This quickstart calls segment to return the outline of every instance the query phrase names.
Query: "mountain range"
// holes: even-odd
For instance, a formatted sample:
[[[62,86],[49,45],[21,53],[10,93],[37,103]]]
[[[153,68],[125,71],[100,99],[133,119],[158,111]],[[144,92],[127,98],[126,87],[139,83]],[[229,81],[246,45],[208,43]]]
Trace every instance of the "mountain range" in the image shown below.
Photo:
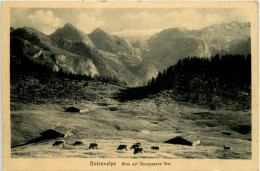
[[[27,58],[37,63],[48,66],[54,71],[60,71],[69,73],[94,76],[97,75],[117,77],[119,79],[125,81],[128,85],[133,86],[141,85],[157,75],[158,71],[162,71],[171,65],[176,63],[180,59],[193,56],[202,57],[209,57],[218,54],[238,54],[247,55],[251,53],[250,23],[231,22],[211,26],[198,30],[190,30],[183,28],[172,28],[166,29],[156,34],[145,40],[135,40],[130,42],[126,38],[110,34],[101,29],[97,28],[89,34],[86,34],[69,23],[58,29],[52,35],[47,35],[33,28],[27,27],[14,29],[10,28],[10,35],[11,61],[19,62],[23,58]]]

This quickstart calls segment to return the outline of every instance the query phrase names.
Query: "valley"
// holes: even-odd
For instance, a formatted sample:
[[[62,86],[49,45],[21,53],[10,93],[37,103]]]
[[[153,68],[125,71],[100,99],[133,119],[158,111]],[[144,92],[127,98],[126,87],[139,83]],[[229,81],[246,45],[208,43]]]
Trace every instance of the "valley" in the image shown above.
[[[98,28],[87,34],[79,30],[71,24],[67,24],[48,35],[29,27],[10,29],[11,93],[11,157],[16,158],[49,158],[56,157],[67,158],[71,157],[86,158],[159,158],[176,159],[180,158],[211,159],[251,159],[252,128],[251,117],[251,54],[250,23],[231,22],[210,26],[200,30],[189,30],[181,28],[174,28],[166,29],[144,40],[137,40],[110,34],[103,30]],[[181,144],[170,144],[165,142],[177,136],[184,136],[188,134],[197,137],[201,142],[196,146],[189,146]],[[41,139],[41,133],[48,130],[56,130],[69,136]],[[137,142],[141,143],[144,152],[140,154],[134,154],[130,147]],[[56,140],[65,140],[64,148],[52,146]],[[65,112],[68,107],[77,107],[81,112]],[[98,149],[89,149],[89,145],[95,141],[98,145]],[[128,150],[117,150],[118,145],[127,145]],[[74,141],[83,141],[83,146],[73,146]],[[158,146],[160,150],[152,150],[151,146]],[[224,146],[231,147],[227,151]]]
[[[209,110],[208,108],[189,103],[178,102],[169,97],[167,97],[162,93],[157,94],[155,98],[153,97],[125,102],[120,102],[114,98],[115,93],[123,89],[118,86],[108,84],[104,84],[89,82],[88,88],[92,94],[89,95],[97,98],[89,100],[84,100],[80,99],[74,100],[70,98],[49,99],[44,102],[11,102],[11,114],[12,146],[17,146],[12,148],[12,157],[57,157],[114,158],[195,158],[230,159],[234,158],[251,159],[251,129],[246,132],[240,132],[239,129],[242,125],[251,127],[251,112],[248,110],[239,111],[228,109]],[[66,130],[71,132],[72,134],[64,139],[66,143],[64,148],[54,147],[52,145],[56,139],[18,146],[40,136],[40,133],[50,129],[56,130],[58,127],[62,127]],[[164,142],[176,136],[182,135],[187,133],[199,137],[202,142],[197,146],[190,146],[174,144],[166,144]],[[144,153],[134,155],[132,150],[129,149],[135,142],[141,142]],[[65,108],[72,106],[80,108],[82,112],[76,113],[65,112]],[[99,149],[88,149],[90,143],[97,141]],[[121,144],[125,144],[128,146],[128,151],[120,150],[116,148]],[[83,142],[84,146],[73,146],[73,143],[79,140]],[[161,150],[157,151],[152,150],[150,146],[159,146]],[[232,151],[225,151],[222,146],[230,146]],[[109,109],[113,106],[114,110]]]

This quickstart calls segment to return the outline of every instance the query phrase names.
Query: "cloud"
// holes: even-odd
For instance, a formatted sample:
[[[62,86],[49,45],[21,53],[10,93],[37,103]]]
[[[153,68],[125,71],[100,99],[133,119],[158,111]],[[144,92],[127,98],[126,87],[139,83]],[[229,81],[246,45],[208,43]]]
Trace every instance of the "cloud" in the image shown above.
[[[148,19],[153,20],[160,21],[161,19],[157,14],[145,12],[143,10],[142,12],[136,13],[127,13],[124,17],[128,19],[129,20],[140,20],[144,21]]]
[[[61,23],[59,18],[54,16],[53,12],[49,10],[45,11],[43,10],[39,10],[37,11],[32,15],[28,15],[28,18],[31,19],[32,22],[38,22],[44,24],[53,24],[53,26],[60,26]]]
[[[164,16],[165,20],[172,21],[170,27],[184,27],[188,29],[199,29],[212,25],[217,24],[226,23],[234,21],[245,22],[249,22],[250,20],[251,12],[245,9],[222,9],[218,8],[216,9],[212,8],[214,9],[176,9],[170,12]]]
[[[22,16],[28,13],[28,9],[26,8],[12,8],[14,9],[10,9],[12,10],[12,14],[15,16]]]
[[[134,11],[122,13],[120,17],[114,19],[116,22],[109,20],[108,24],[114,27],[115,30],[110,33],[115,34],[122,36],[147,36],[152,35],[164,29],[171,28],[184,28],[192,30],[195,29],[201,29],[208,26],[216,24],[220,24],[224,22],[240,21],[240,22],[249,20],[250,12],[244,10],[238,9],[189,9],[182,8],[184,9],[176,9],[158,10],[138,11]]]
[[[62,22],[60,18],[56,17],[51,10],[38,10],[33,13],[34,14],[30,14],[26,17],[30,20],[30,24],[37,28],[41,31],[47,34],[51,34],[54,31],[59,27],[62,26]]]
[[[183,10],[175,10],[167,14],[166,14],[165,18],[168,18],[168,20],[172,21],[172,27],[184,27],[188,29],[199,29],[210,25],[215,24],[221,23],[222,20],[220,16],[216,14],[212,13],[214,14],[207,13],[209,14],[202,14],[199,10],[195,9],[185,9]]]
[[[15,27],[20,27],[24,25],[21,25],[25,23],[24,22],[27,18],[28,9],[24,8],[11,8],[10,17],[10,22],[11,26],[17,28]]]
[[[166,29],[168,28],[183,27],[189,29],[200,29],[215,24],[227,23],[234,21],[244,22],[245,21],[250,21],[251,12],[247,9],[231,8],[178,8],[174,9],[170,8],[160,9],[161,8],[149,9],[144,8],[140,9],[98,9],[86,8],[78,9],[69,8],[63,9],[55,9],[45,8],[41,9],[37,8],[11,8],[11,26],[15,28],[27,26],[32,27],[47,34],[51,33],[66,23],[71,23],[84,32],[89,33],[95,29],[100,28],[110,33],[117,33],[121,35],[134,35],[135,34],[140,35],[142,34],[147,35],[156,32],[162,28]]]
[[[129,29],[147,29],[154,28],[152,29],[158,28],[158,24],[162,21],[162,17],[155,13],[151,13],[144,11],[140,11],[142,12],[138,12],[134,13],[134,12],[127,13],[119,18],[119,20],[121,23],[121,27],[125,27]]]
[[[157,11],[148,11],[132,12],[126,13],[118,18],[122,25],[118,25],[119,30],[112,33],[123,36],[143,36],[141,35],[147,36],[152,35],[164,29],[170,28],[179,27],[190,29],[198,29],[214,24],[221,23],[221,18],[216,13],[210,14],[211,13],[202,14],[200,10],[194,9],[177,9],[173,10],[169,10],[169,12],[164,12],[159,10]]]
[[[89,15],[85,12],[81,12],[76,18],[77,18],[76,27],[83,31],[83,32],[88,33],[92,32],[95,29],[103,26],[104,22],[96,19],[93,17]]]
[[[251,14],[252,14],[249,8],[248,9],[246,8],[242,9],[240,8],[236,8],[238,9],[234,9],[227,14],[226,13],[226,17],[227,15],[231,17],[229,18],[232,18],[233,21],[236,21],[247,22],[251,20]]]
[[[44,33],[48,35],[52,34],[56,29],[56,28],[45,26],[41,27],[40,29],[37,29]]]

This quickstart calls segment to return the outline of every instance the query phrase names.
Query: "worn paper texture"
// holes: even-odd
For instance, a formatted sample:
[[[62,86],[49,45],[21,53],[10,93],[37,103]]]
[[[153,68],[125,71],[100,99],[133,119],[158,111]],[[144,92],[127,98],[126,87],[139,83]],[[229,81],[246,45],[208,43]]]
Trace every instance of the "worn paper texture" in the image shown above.
[[[3,170],[7,171],[18,170],[22,170],[26,171],[33,170],[41,171],[54,170],[142,170],[210,170],[214,171],[233,170],[258,170],[259,164],[259,110],[258,91],[259,84],[258,65],[259,61],[258,40],[258,2],[227,2],[223,1],[219,2],[161,2],[144,2],[139,2],[2,2],[2,7],[1,11],[2,17],[1,23],[2,29],[1,35],[2,49],[2,127],[2,158]],[[140,156],[138,153],[136,158],[123,158],[105,156],[101,158],[65,157],[27,157],[22,155],[19,157],[12,157],[11,142],[11,123],[10,119],[11,114],[10,103],[10,43],[11,9],[21,9],[30,8],[51,9],[55,8],[60,9],[76,9],[81,10],[85,8],[97,10],[114,9],[121,9],[121,12],[128,9],[143,9],[145,10],[154,9],[161,11],[172,9],[190,9],[191,13],[196,9],[206,9],[210,10],[221,9],[237,9],[250,11],[251,35],[251,76],[252,80],[251,95],[252,99],[251,108],[252,113],[251,149],[252,155],[247,159],[223,159],[215,158],[213,159],[205,157],[199,158],[186,158],[178,157],[170,159],[164,156],[158,156],[150,158]],[[196,29],[188,17],[182,19],[189,21],[185,26]],[[158,22],[154,15],[150,15],[150,25],[152,26],[154,22]],[[110,162],[109,166],[98,165],[97,162]],[[162,165],[143,165],[140,163],[159,163]],[[114,33],[125,34],[124,30],[115,30]],[[144,34],[147,32],[141,28],[142,32],[137,34]],[[116,23],[110,17],[111,25]],[[39,20],[35,16],[31,16],[34,20]],[[132,12],[132,17],[137,17]],[[69,13],[63,14],[69,17]],[[53,16],[47,16],[46,21],[48,18]],[[94,150],[93,155],[96,155]],[[231,17],[227,15],[226,18]],[[134,23],[138,26],[140,24]],[[152,31],[151,29],[146,31]],[[128,33],[132,34],[133,32]]]

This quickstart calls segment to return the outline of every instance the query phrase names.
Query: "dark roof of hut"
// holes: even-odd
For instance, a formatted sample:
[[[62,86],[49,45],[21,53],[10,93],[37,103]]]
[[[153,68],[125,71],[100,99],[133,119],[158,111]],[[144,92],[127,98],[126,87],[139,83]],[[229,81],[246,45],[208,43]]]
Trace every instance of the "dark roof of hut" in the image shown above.
[[[201,140],[197,137],[189,134],[184,134],[186,135],[177,136],[173,138],[166,141],[164,142],[166,143],[175,144],[190,145],[191,145],[195,142],[199,140]]]
[[[80,112],[80,109],[73,107],[68,107],[70,108],[66,108],[66,112]]]
[[[41,133],[42,137],[47,138],[48,139],[49,138],[53,138],[62,137],[65,135],[61,133],[52,129],[48,129],[50,130],[47,130]]]

